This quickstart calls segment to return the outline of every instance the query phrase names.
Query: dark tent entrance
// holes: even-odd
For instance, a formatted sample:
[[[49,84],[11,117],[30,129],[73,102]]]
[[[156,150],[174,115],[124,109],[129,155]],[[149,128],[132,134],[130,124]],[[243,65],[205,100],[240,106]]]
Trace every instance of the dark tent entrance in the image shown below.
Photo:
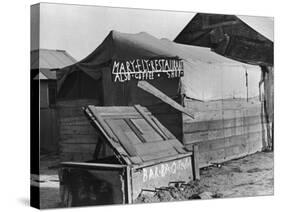
[[[61,85],[58,97],[61,100],[65,100],[86,99],[94,99],[99,100],[102,104],[102,100],[103,96],[101,90],[102,92],[102,81],[101,79],[95,80],[85,73],[81,71],[76,71],[67,76],[67,77],[62,85]]]

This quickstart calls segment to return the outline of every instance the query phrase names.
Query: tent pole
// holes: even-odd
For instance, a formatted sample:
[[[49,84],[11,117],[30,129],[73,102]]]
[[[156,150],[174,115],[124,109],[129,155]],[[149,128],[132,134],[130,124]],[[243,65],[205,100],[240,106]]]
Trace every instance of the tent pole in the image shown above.
[[[247,95],[246,93],[247,97],[246,95],[247,101],[247,103],[249,99],[248,98],[248,76],[247,69],[245,73],[246,77],[246,89]]]

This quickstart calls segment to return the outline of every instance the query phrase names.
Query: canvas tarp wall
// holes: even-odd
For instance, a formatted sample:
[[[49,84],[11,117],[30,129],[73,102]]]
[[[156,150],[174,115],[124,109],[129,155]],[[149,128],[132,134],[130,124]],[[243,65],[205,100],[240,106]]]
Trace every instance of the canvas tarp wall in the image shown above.
[[[250,65],[235,61],[219,55],[207,48],[184,45],[177,45],[186,51],[186,57],[184,62],[185,74],[182,80],[182,92],[188,97],[204,101],[234,98],[247,98],[257,97],[259,94],[259,82],[261,78],[261,70],[259,66]]]
[[[241,67],[233,66],[213,65],[212,66],[205,64],[198,66],[197,65],[193,66],[189,64],[185,64],[185,66],[191,66],[187,76],[182,79],[183,93],[185,93],[188,97],[204,101],[226,99],[250,98],[259,96],[259,84],[261,73],[254,69],[248,69]],[[246,82],[246,72],[248,75],[248,87],[247,89]]]
[[[184,60],[184,69],[185,73],[182,82],[182,91],[188,97],[204,101],[217,99],[232,98],[246,98],[246,70],[248,74],[248,91],[249,97],[258,96],[258,83],[260,79],[260,67],[238,62],[218,55],[207,48],[197,47],[178,44],[166,39],[158,39],[146,33],[130,34],[111,31],[99,47],[92,53],[84,59],[77,63],[64,69],[58,73],[58,89],[60,90],[66,78],[74,72],[83,72],[96,81],[102,77],[102,71],[109,70],[112,60],[127,60],[139,58],[168,57],[178,57]]]

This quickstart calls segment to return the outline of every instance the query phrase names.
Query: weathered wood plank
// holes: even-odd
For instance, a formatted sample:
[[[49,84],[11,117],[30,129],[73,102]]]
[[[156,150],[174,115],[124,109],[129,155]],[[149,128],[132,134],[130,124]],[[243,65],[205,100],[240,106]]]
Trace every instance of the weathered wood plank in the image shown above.
[[[200,178],[199,162],[199,156],[200,158],[199,152],[198,145],[193,145],[193,154],[192,158],[193,170],[193,175],[195,180],[199,180]]]
[[[76,118],[70,117],[72,118],[61,118],[60,120],[60,124],[63,125],[69,126],[76,125],[84,125],[82,126],[86,125],[90,125],[89,122],[86,117],[83,117],[83,119],[81,118]]]
[[[178,153],[172,149],[168,149],[170,150],[160,151],[156,152],[158,153],[143,155],[142,154],[141,159],[145,162],[153,160],[155,161],[155,160],[163,158],[168,158],[166,157],[178,155]]]
[[[77,135],[75,136],[72,135],[67,137],[62,137],[61,139],[61,143],[65,143],[78,144],[96,144],[98,140],[98,135],[96,136],[87,136],[89,135],[83,136],[79,136]]]
[[[109,127],[118,139],[118,140],[121,144],[128,154],[130,156],[138,156],[137,152],[134,146],[129,139],[124,133],[119,125],[113,120],[108,120],[107,123]],[[117,122],[119,121],[117,120],[116,120]],[[124,120],[119,120],[122,121]]]
[[[187,134],[184,134],[184,139],[183,139],[185,144],[190,143],[194,143],[211,140],[229,137],[237,135],[241,135],[247,133],[255,132],[259,132],[262,131],[262,125],[260,124],[255,124],[253,125],[248,125],[236,127],[227,128],[223,129],[213,130],[208,131],[191,133]]]
[[[93,159],[93,154],[92,152],[88,153],[90,152],[81,152],[83,153],[77,152],[61,152],[60,155],[60,161],[63,162],[69,161],[82,162],[88,161]]]
[[[151,116],[150,116],[146,113],[145,112],[141,106],[139,105],[135,105],[134,107],[141,115],[151,126],[163,139],[167,139],[166,135],[162,132],[151,118]]]
[[[186,116],[183,116],[183,121],[186,122],[206,121],[209,120],[219,120],[236,118],[240,117],[257,116],[261,115],[261,108],[259,107],[251,107],[253,108],[243,109],[238,108],[234,109],[228,110],[221,109],[223,110],[213,110],[201,112],[195,112],[194,115],[194,120],[190,119]]]
[[[98,135],[94,128],[90,124],[85,116],[83,112],[82,107],[90,104],[93,105],[99,104],[97,100],[83,99],[81,100],[69,100],[65,101],[59,100],[57,102],[57,107],[59,122],[58,120],[59,126],[60,154],[61,161],[86,161],[92,159],[93,154],[95,147],[97,141]]]
[[[104,116],[124,115],[127,116],[127,115],[140,116],[138,112],[136,109],[130,106],[121,106],[123,107],[116,106],[98,107],[93,107],[89,106],[90,109],[95,108],[98,114],[103,117]],[[145,112],[146,113],[151,114],[147,109],[143,107],[143,109]]]
[[[104,120],[96,110],[96,107],[89,106],[88,110],[87,108],[87,113],[90,118],[91,115],[92,119],[96,119],[98,122],[100,127],[103,128],[105,134],[106,134],[112,139],[116,141],[117,141],[117,140],[116,136],[115,136],[110,128],[105,122]]]
[[[212,101],[203,102],[201,101],[185,99],[185,105],[190,108],[197,112],[199,111],[203,111],[222,110],[237,109],[237,108],[241,109],[246,108],[257,107],[261,107],[261,103],[258,98],[252,98],[247,101],[246,99],[228,99]]]
[[[60,127],[60,134],[63,135],[96,135],[97,133],[95,129],[91,126],[87,125],[89,126],[84,125],[86,126],[64,126],[64,125]]]
[[[237,127],[240,126],[257,124],[262,123],[262,119],[261,116],[250,116],[248,117],[239,117],[231,119],[219,120],[202,121],[194,122],[190,122],[184,123],[183,130],[183,131],[185,134],[190,133],[203,131],[214,130],[225,128]]]
[[[61,152],[70,152],[87,153],[91,153],[93,154],[95,150],[96,144],[97,143],[86,144],[82,144],[78,143],[80,144],[70,143],[60,143],[60,146]]]
[[[188,116],[192,118],[193,120],[194,116],[193,113],[190,109],[186,108],[179,104],[168,96],[147,82],[145,81],[139,81],[138,83],[138,87],[139,87],[155,96],[156,97],[160,99],[164,102],[168,104],[174,108],[184,113]]]
[[[200,168],[203,167],[210,165],[213,163],[219,163],[233,159],[245,156],[262,150],[262,133],[260,132],[255,132],[257,133],[253,133],[246,135],[243,136],[242,141],[240,136],[235,136],[230,139],[230,138],[223,140],[218,140],[222,145],[216,149],[214,148],[210,148],[210,142],[207,142],[199,143],[199,164]],[[227,144],[227,142],[229,142],[232,144]]]
[[[228,137],[226,138],[211,140],[203,142],[198,143],[199,147],[199,152],[202,153],[219,149],[230,147],[238,145],[247,145],[253,140],[262,140],[262,133],[264,132],[254,132],[252,133],[248,133],[241,135]]]
[[[151,142],[139,144],[135,145],[136,150],[137,150],[138,155],[142,156],[143,155],[153,154],[159,152],[159,151],[163,151],[171,149],[175,152],[175,154],[177,153],[176,150],[173,150],[173,145],[172,145],[167,141],[162,141],[164,140],[156,142]]]

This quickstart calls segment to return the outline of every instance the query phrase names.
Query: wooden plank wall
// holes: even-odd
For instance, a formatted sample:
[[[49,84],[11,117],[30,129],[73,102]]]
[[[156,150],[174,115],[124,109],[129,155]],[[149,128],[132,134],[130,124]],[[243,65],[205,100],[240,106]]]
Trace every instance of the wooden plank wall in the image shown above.
[[[93,105],[98,105],[98,100],[93,100],[84,99],[80,100],[57,101],[57,105],[59,116],[59,141],[60,157],[62,161],[73,161],[80,162],[90,160],[92,160],[98,138],[98,135],[96,131],[91,125],[89,121],[84,114],[82,110],[82,106]]]
[[[40,152],[43,153],[57,152],[58,150],[58,134],[57,117],[56,110],[52,108],[40,108]]]
[[[263,110],[261,102],[257,99],[251,99],[248,101],[241,99],[234,99],[230,100],[225,100],[206,102],[202,102],[191,100],[186,100],[186,106],[195,111],[195,119],[191,120],[186,116],[183,117],[183,127],[184,137],[183,141],[186,147],[191,149],[193,144],[197,144],[199,148],[199,167],[202,167],[210,165],[214,163],[218,163],[248,155],[262,150],[266,138],[265,121],[262,111]]]

